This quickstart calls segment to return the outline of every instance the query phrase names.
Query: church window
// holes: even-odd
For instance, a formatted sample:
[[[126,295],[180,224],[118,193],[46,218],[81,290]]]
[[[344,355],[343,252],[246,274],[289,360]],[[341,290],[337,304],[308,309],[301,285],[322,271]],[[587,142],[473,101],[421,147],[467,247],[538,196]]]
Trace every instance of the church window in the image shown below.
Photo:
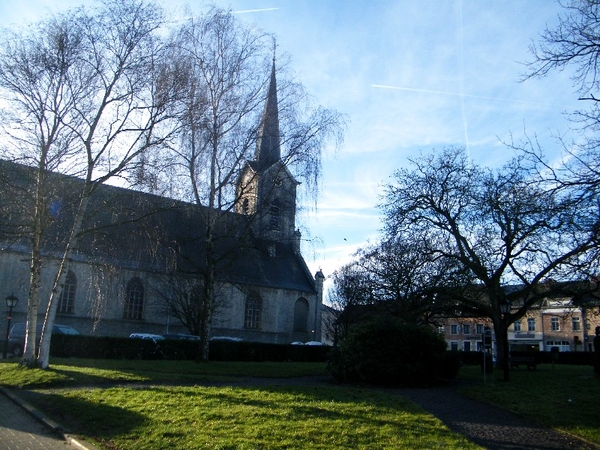
[[[245,311],[244,324],[244,328],[249,329],[253,329],[257,330],[261,328],[261,324],[262,302],[260,296],[256,293],[251,293],[246,299]]]
[[[278,200],[276,199],[271,202],[270,209],[270,218],[269,223],[270,229],[275,230],[279,230],[280,226],[280,204]]]
[[[294,331],[304,332],[308,330],[308,313],[309,307],[308,302],[305,298],[301,297],[296,301],[294,309]]]
[[[72,271],[68,271],[59,299],[57,312],[61,314],[73,314],[77,283],[77,279],[75,275]]]
[[[125,296],[125,299],[123,315],[124,319],[142,320],[143,316],[144,296],[144,288],[140,279],[136,277],[131,279],[127,285]]]

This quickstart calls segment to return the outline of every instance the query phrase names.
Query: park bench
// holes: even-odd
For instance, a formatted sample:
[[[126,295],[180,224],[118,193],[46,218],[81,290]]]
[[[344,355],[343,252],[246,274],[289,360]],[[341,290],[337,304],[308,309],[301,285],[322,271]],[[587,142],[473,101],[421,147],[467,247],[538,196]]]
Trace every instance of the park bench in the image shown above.
[[[511,356],[509,359],[511,368],[518,368],[520,364],[526,365],[528,369],[536,369],[537,363],[536,359],[532,356]]]

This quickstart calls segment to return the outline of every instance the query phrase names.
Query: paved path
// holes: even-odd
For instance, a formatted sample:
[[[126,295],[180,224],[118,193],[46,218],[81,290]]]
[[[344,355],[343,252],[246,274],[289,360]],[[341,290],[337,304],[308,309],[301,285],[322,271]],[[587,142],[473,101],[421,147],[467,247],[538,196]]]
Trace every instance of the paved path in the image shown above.
[[[459,395],[454,386],[423,389],[398,389],[394,391],[412,401],[444,422],[450,429],[463,435],[475,443],[487,449],[496,450],[564,450],[568,449],[589,450],[598,450],[600,447],[583,441],[579,439],[538,425],[506,410],[475,400]],[[557,414],[564,414],[569,412],[557,411]]]
[[[20,450],[24,449],[31,450],[64,450],[75,447],[70,446],[65,440],[49,429],[47,425],[35,418],[20,406],[16,404],[4,394],[0,394],[0,450]]]

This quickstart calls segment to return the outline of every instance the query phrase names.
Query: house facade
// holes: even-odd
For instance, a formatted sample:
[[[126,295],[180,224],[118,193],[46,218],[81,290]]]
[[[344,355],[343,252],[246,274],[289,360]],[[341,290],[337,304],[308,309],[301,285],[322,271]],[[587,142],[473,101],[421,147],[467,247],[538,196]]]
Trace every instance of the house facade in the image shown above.
[[[508,333],[509,350],[542,351],[550,351],[555,347],[561,352],[572,351],[593,352],[594,327],[600,326],[600,313],[598,306],[588,307],[575,305],[570,298],[545,298],[536,306],[530,309],[524,317],[510,325]],[[482,347],[482,335],[486,327],[492,331],[492,349],[495,353],[495,337],[493,333],[493,326],[489,318],[461,317],[441,319],[439,331],[443,334],[449,349],[457,351],[480,351]]]
[[[186,285],[187,295],[193,295],[202,283],[206,252],[205,243],[207,218],[219,218],[215,230],[215,308],[211,335],[236,337],[252,341],[283,343],[321,339],[321,310],[324,278],[323,273],[311,274],[300,252],[301,236],[295,225],[297,183],[281,159],[275,71],[274,66],[258,138],[255,159],[247,162],[238,181],[235,212],[210,211],[200,206],[111,186],[99,186],[92,196],[84,225],[89,232],[83,234],[73,255],[66,280],[60,295],[56,323],[72,326],[84,334],[103,336],[127,336],[132,333],[189,333],[189,329],[175,315],[164,300],[170,296],[176,296],[179,288]],[[30,249],[27,239],[13,231],[25,215],[8,211],[0,215],[0,283],[6,296],[13,294],[21,299],[12,312],[12,324],[26,321]],[[42,318],[59,261],[75,202],[68,200],[81,180],[52,173],[56,190],[49,194],[49,204],[53,205],[44,251],[44,261],[39,311]],[[23,193],[22,205],[27,205],[35,174],[32,168],[4,161],[0,166],[4,199]],[[0,321],[0,336],[6,336],[6,321]]]

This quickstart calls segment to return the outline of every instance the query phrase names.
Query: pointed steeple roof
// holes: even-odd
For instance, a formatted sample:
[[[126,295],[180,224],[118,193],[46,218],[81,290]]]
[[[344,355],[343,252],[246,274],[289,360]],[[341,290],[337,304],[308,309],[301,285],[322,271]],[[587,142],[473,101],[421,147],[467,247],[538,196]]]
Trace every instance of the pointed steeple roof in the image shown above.
[[[258,133],[257,145],[255,159],[259,170],[264,170],[280,160],[281,155],[280,148],[280,141],[278,111],[275,59],[274,57],[270,80],[270,84],[260,127]]]

